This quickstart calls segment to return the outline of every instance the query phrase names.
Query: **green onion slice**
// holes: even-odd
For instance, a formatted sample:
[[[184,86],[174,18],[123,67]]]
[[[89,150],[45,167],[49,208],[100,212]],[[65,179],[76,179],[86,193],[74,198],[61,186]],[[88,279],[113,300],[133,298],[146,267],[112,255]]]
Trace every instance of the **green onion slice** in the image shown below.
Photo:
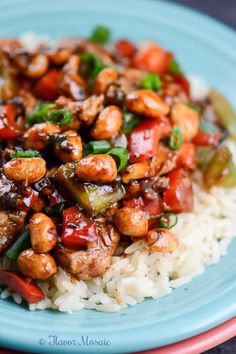
[[[106,66],[100,57],[90,52],[84,52],[81,56],[82,68],[82,72],[85,77],[92,80],[96,78],[100,71],[104,69]]]
[[[47,118],[48,116],[49,111],[55,107],[55,104],[44,104],[41,102],[39,102],[35,109],[26,117],[26,122],[30,125],[31,125],[44,122],[48,120]]]
[[[69,110],[63,109],[58,109],[54,110],[49,114],[48,121],[54,122],[60,125],[65,125],[71,122],[72,118],[72,114]]]
[[[157,224],[157,227],[160,227],[168,229],[172,229],[178,222],[178,218],[176,214],[174,213],[168,212],[161,215]]]
[[[126,166],[128,164],[129,154],[127,150],[122,147],[115,147],[111,149],[106,153],[110,155],[116,160],[118,168],[118,172],[122,171]]]
[[[72,119],[72,114],[69,110],[63,109],[57,109],[53,110],[54,107],[55,109],[55,104],[47,104],[39,103],[36,107],[34,111],[29,114],[26,118],[26,122],[30,125],[31,125],[48,121],[58,123],[56,124],[62,125],[69,124]]]
[[[125,135],[129,135],[132,131],[138,124],[140,120],[140,117],[130,112],[124,110],[123,113],[123,121],[122,130]]]
[[[182,72],[181,68],[179,64],[175,59],[171,59],[169,66],[169,72],[174,76],[180,75]]]
[[[110,143],[108,141],[104,140],[99,140],[101,141],[91,141],[85,146],[84,151],[84,155],[93,154],[98,154],[107,153],[107,152],[111,147]]]
[[[161,88],[161,84],[162,86],[161,80],[159,76],[153,73],[149,73],[142,79],[140,84],[141,88],[146,89],[155,90],[153,91],[157,91]]]
[[[109,41],[110,35],[111,32],[109,28],[102,26],[99,26],[95,27],[91,35],[90,40],[96,43],[103,44],[107,43]]]
[[[7,257],[12,261],[16,261],[18,257],[19,254],[24,250],[30,247],[31,245],[30,236],[28,227],[27,226],[23,232],[7,251],[6,254]]]
[[[40,156],[40,153],[38,151],[30,149],[24,151],[23,150],[19,150],[14,152],[10,154],[10,157],[11,159],[16,158],[31,158]]]
[[[179,128],[175,126],[172,131],[169,138],[169,147],[173,150],[178,150],[180,146],[182,143],[183,139],[183,135]]]

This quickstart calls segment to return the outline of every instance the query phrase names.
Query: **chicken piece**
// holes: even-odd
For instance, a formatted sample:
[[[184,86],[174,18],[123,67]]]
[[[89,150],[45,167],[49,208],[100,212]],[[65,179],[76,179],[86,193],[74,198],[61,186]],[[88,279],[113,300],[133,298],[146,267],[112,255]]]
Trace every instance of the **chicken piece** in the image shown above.
[[[24,221],[26,214],[25,212],[18,212],[0,211],[0,254],[2,254],[11,244],[15,239],[16,237],[23,228],[24,226]]]
[[[60,245],[56,248],[55,252],[55,256],[59,265],[64,268],[69,272],[75,275],[78,279],[83,280],[88,280],[101,275],[108,269],[111,263],[113,253],[114,253],[119,241],[120,236],[114,226],[110,224],[106,225],[97,221],[96,226],[99,234],[98,238],[98,242],[95,244],[94,242],[88,243],[88,250],[78,250],[66,248]]]
[[[103,106],[104,96],[102,95],[98,96],[92,95],[81,104],[80,113],[79,119],[86,123],[86,125],[91,125],[95,119],[98,114],[103,110]]]
[[[63,96],[61,96],[57,99],[56,103],[58,108],[68,109],[73,115],[74,117],[79,118],[81,122],[82,121],[87,125],[91,125],[95,119],[98,114],[101,113],[104,108],[103,104],[104,102],[104,95],[98,95],[100,96],[92,95],[87,99],[81,102],[76,102],[69,99]],[[70,129],[72,128],[68,128],[66,129]]]

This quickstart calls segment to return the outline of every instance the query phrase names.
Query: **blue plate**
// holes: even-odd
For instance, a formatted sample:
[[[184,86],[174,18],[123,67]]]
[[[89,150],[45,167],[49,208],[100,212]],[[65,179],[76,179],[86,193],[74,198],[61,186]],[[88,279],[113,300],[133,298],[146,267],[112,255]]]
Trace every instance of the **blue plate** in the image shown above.
[[[206,272],[186,286],[176,290],[169,296],[156,300],[148,300],[134,307],[130,307],[118,313],[100,313],[90,310],[86,310],[72,314],[66,314],[49,311],[29,312],[25,307],[19,306],[10,301],[0,301],[0,346],[41,353],[124,353],[157,347],[185,339],[207,330],[236,315],[236,241],[230,245],[227,255],[216,265],[208,268]],[[150,2],[134,0],[124,1],[101,0],[97,1],[55,0],[43,0],[39,1],[27,0],[0,0],[0,36],[5,37],[15,36],[29,30],[58,37],[65,35],[88,35],[95,24],[105,24],[113,30],[114,38],[125,37],[138,41],[148,39],[155,39],[175,53],[186,72],[203,76],[211,85],[220,89],[234,104],[236,100],[235,84],[236,80],[236,37],[233,31],[209,18],[182,7],[161,1]]]

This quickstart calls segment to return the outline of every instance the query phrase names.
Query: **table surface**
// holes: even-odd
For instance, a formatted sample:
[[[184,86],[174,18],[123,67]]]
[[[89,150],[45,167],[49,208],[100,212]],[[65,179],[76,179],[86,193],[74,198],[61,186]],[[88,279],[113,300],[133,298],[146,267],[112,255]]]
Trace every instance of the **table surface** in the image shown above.
[[[184,5],[193,8],[211,16],[216,18],[222,22],[236,29],[236,0],[193,0],[169,0],[170,2],[183,4]],[[234,338],[204,353],[205,354],[236,354],[236,333]],[[9,351],[0,348],[0,354],[14,354],[17,352]]]

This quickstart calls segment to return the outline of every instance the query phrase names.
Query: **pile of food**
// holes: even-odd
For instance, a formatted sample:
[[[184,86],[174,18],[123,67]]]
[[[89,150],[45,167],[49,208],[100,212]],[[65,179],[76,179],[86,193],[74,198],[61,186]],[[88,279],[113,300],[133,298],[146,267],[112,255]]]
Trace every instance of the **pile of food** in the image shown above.
[[[125,39],[113,43],[109,42],[110,30],[100,26],[94,29],[89,39],[65,38],[54,45],[44,42],[31,46],[23,40],[0,39],[0,250],[1,262],[0,279],[2,299],[12,296],[16,302],[28,301],[30,309],[54,308],[63,311],[75,311],[86,307],[104,311],[116,311],[128,305],[133,305],[147,297],[159,297],[170,293],[172,289],[189,281],[204,270],[205,266],[218,261],[235,235],[236,187],[236,116],[226,99],[215,90],[210,90],[207,95],[191,93],[193,89],[173,54],[151,41],[137,45]]]

